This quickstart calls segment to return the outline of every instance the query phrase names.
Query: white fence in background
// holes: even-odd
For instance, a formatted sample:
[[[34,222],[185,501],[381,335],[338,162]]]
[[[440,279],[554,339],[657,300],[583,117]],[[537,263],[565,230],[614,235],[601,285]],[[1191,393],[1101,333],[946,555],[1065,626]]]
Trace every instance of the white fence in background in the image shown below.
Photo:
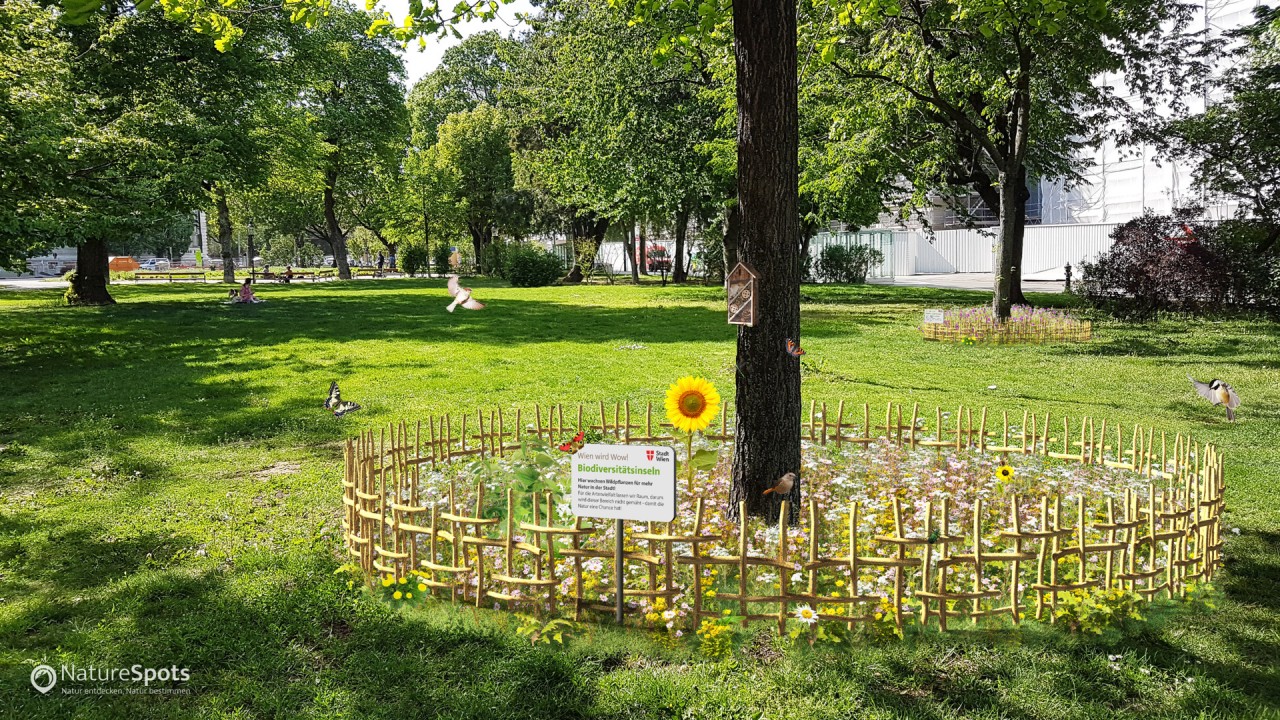
[[[960,273],[989,273],[993,271],[994,253],[998,228],[980,230],[966,229],[936,231],[932,234],[917,230],[865,230],[857,232],[821,233],[810,242],[810,253],[815,263],[822,250],[829,245],[868,245],[881,251],[885,257],[884,261],[870,270],[869,277],[889,277],[925,274]],[[1093,259],[1113,245],[1110,235],[1117,223],[1100,224],[1028,225],[1024,239],[1022,277],[1027,278],[1062,279],[1064,266],[1069,263],[1077,274],[1082,261]]]

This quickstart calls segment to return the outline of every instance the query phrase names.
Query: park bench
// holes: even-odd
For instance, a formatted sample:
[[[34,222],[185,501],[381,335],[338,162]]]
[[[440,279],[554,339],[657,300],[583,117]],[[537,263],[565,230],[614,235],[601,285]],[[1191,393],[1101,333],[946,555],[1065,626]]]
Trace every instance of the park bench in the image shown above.
[[[207,282],[206,273],[202,270],[179,270],[157,271],[146,271],[140,270],[134,272],[135,280],[139,281],[146,280],[165,280],[169,282],[188,281],[192,281]]]

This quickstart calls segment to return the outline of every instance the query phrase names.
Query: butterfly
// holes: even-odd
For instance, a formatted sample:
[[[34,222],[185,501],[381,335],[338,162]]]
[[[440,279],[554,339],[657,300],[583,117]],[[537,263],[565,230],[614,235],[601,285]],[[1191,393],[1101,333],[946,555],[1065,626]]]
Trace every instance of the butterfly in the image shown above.
[[[806,353],[801,349],[798,343],[791,339],[787,339],[787,353],[796,358],[798,358]]]
[[[354,402],[348,401],[342,401],[340,391],[337,382],[333,380],[330,387],[328,396],[324,403],[324,408],[328,410],[332,410],[335,417],[341,417],[350,412],[361,409],[360,405]]]
[[[584,431],[579,431],[572,439],[558,446],[560,451],[574,454],[585,445],[585,435]]]

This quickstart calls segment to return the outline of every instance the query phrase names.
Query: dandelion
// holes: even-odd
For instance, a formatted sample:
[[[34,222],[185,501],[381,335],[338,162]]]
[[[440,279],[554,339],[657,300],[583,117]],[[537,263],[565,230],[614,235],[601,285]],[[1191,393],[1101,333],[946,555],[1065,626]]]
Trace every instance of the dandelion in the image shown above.
[[[403,597],[403,593],[400,591],[395,591],[392,597],[396,600],[401,600]]]
[[[419,583],[417,587],[418,591],[421,592],[426,592],[427,588],[426,584]]]
[[[795,613],[795,618],[799,621],[808,625],[816,623],[818,616],[816,612],[808,604],[798,607]]]
[[[382,583],[382,587],[390,587],[393,583],[393,578],[389,576],[383,578]]]

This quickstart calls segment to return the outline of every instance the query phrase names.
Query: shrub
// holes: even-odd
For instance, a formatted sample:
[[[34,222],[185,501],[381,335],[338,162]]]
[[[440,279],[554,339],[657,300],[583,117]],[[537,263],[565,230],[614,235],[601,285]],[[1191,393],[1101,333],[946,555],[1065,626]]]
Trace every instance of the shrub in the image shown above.
[[[704,276],[707,281],[724,283],[725,266],[725,256],[723,238],[717,236],[705,237],[701,247],[701,260]]]
[[[839,245],[829,245],[822,250],[817,261],[816,274],[823,280],[828,282],[860,284],[865,283],[870,266],[883,262],[884,256],[881,251],[864,245],[843,246]]]
[[[1192,210],[1166,215],[1145,214],[1118,227],[1112,232],[1113,247],[1092,262],[1083,262],[1079,292],[1086,302],[1122,318],[1145,320],[1169,311],[1203,314],[1234,307],[1275,310],[1280,299],[1280,260],[1257,251],[1265,235],[1263,229],[1247,221],[1233,221],[1214,226],[1191,224]]]
[[[424,273],[429,271],[429,258],[427,250],[424,246],[418,245],[410,245],[403,250],[398,260],[401,269],[411,277],[419,273]]]
[[[510,247],[516,245],[494,238],[483,250],[483,258],[482,263],[485,274],[502,278],[508,280],[506,257]]]
[[[553,284],[564,275],[564,267],[560,258],[549,253],[537,246],[525,244],[513,244],[506,249],[506,260],[505,276],[514,287],[538,287]]]
[[[435,245],[432,256],[432,261],[437,275],[445,275],[451,272],[451,267],[449,261],[451,253],[450,245],[447,243],[439,243]]]

